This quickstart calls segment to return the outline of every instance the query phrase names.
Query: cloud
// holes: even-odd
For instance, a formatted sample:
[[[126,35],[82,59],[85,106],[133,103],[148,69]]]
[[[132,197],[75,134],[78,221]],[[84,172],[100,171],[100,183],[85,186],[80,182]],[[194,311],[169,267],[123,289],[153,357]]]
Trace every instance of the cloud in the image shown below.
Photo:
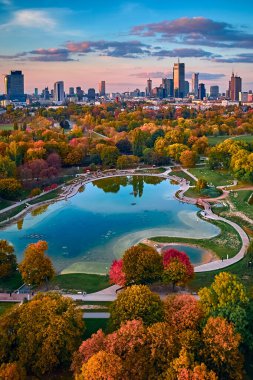
[[[157,78],[164,78],[168,77],[168,73],[166,73],[161,71],[157,71],[155,72],[142,72],[131,74],[130,75],[131,77],[142,78],[140,79]]]
[[[253,63],[253,53],[241,53],[243,54],[239,54],[233,57],[227,58],[216,58],[213,60],[214,62],[223,63]]]
[[[136,58],[139,56],[150,55],[149,47],[151,46],[135,40],[133,41],[120,42],[118,41],[106,41],[102,40],[100,41],[92,41],[72,42],[68,42],[65,46],[69,52],[74,53],[85,53],[83,54],[92,53],[98,53],[101,55],[114,57],[127,58]]]
[[[30,61],[49,62],[57,62],[62,61],[60,62],[74,61],[74,59],[69,56],[69,51],[66,49],[62,49],[53,48],[49,49],[39,49],[28,52],[31,56],[29,58]]]
[[[55,21],[46,11],[38,10],[24,9],[26,10],[19,10],[14,12],[13,15],[12,19],[8,22],[0,25],[0,30],[4,30],[9,29],[14,27],[31,28],[53,29],[56,25]]]
[[[199,79],[202,80],[216,80],[221,79],[225,77],[226,77],[226,75],[222,73],[211,73],[201,72],[203,73],[199,73]],[[191,79],[193,72],[187,72],[186,74],[186,78],[189,79]]]
[[[215,47],[224,47],[233,48],[237,47],[242,48],[253,48],[253,34],[247,33],[240,29],[236,29],[233,25],[225,22],[219,22],[203,17],[192,17],[194,18],[185,17],[180,19],[162,21],[162,22],[138,25],[132,28],[131,34],[138,35],[144,37],[163,37],[161,38],[175,43],[197,45]]]
[[[177,57],[181,58],[192,57],[216,57],[218,56],[208,51],[205,51],[201,49],[187,48],[181,48],[183,49],[163,50],[159,50],[152,54],[153,56],[162,57]]]

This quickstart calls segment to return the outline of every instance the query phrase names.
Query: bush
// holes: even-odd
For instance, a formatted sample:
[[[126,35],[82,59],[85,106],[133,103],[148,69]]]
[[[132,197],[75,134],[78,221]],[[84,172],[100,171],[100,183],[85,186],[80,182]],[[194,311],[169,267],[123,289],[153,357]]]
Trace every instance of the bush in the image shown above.
[[[36,188],[32,189],[29,195],[29,197],[32,197],[30,198],[37,196],[41,194],[42,190],[39,188]]]

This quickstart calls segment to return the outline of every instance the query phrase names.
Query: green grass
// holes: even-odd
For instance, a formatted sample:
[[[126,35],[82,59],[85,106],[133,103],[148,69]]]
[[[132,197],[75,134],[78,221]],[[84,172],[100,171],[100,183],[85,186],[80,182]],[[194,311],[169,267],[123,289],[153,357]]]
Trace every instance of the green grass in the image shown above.
[[[244,285],[252,297],[253,285],[253,268],[248,268],[248,260],[247,255],[245,258],[235,264],[221,270],[219,270],[208,272],[196,273],[194,279],[190,282],[189,286],[192,291],[197,291],[203,287],[210,286],[214,279],[215,275],[225,271],[235,274],[238,278]]]
[[[224,171],[212,170],[206,167],[202,168],[193,168],[189,169],[190,172],[198,178],[200,178],[204,179],[210,184],[217,186],[229,185],[233,184],[233,180],[234,180],[233,176],[227,171]]]
[[[211,222],[221,229],[221,233],[217,236],[209,239],[197,239],[189,238],[167,237],[154,237],[149,239],[162,243],[187,243],[199,246],[206,249],[214,252],[219,257],[227,257],[228,253],[230,258],[236,255],[240,249],[241,245],[241,240],[239,235],[235,229],[231,226],[224,222],[218,221],[213,221]]]
[[[252,218],[253,220],[253,204],[250,205],[248,202],[249,198],[253,192],[252,190],[242,190],[238,191],[234,191],[230,193],[229,199],[236,208],[239,211],[243,213],[250,218]]]
[[[6,312],[8,310],[14,306],[18,304],[19,303],[13,302],[0,302],[0,316]]]
[[[39,197],[33,200],[29,201],[29,204],[35,204],[49,200],[57,198],[60,195],[61,191],[60,189],[56,189]]]
[[[234,136],[230,136],[224,135],[222,136],[208,136],[208,142],[210,146],[214,146],[220,143],[221,143],[227,139],[230,139],[242,141],[249,143],[252,143],[253,141],[253,137],[252,135]]]
[[[0,124],[0,130],[6,130],[4,131],[9,130],[13,130],[13,126],[15,125],[12,124]]]
[[[108,276],[91,274],[79,273],[71,273],[69,274],[65,274],[59,275],[54,278],[50,284],[55,288],[56,287],[63,290],[75,293],[79,291],[84,291],[87,293],[91,293],[99,291],[105,288],[110,286]]]
[[[183,178],[190,182],[191,187],[192,186],[196,184],[196,181],[186,173],[182,171],[177,171],[175,170],[171,172],[168,174],[172,176],[174,175],[178,177]]]
[[[1,291],[8,292],[13,291],[17,289],[23,284],[21,276],[19,272],[17,270],[11,277],[3,279],[0,279],[0,293]]]
[[[21,205],[20,205],[6,212],[0,214],[0,222],[3,221],[8,220],[8,219],[13,217],[22,211],[27,207],[25,206],[27,205],[23,204]]]
[[[108,326],[108,319],[94,319],[90,318],[92,319],[85,319],[85,325],[86,329],[83,337],[84,339],[88,339],[89,337],[100,329],[101,329],[105,332],[107,332]]]
[[[0,202],[0,210],[4,210],[3,209],[8,207],[12,205],[13,203],[12,201],[4,200],[6,199],[1,199]]]
[[[213,188],[208,188],[201,191],[200,192],[194,187],[195,188],[190,188],[183,194],[187,197],[197,198],[201,197],[205,197],[214,198],[218,197],[223,193],[220,190],[212,187]]]

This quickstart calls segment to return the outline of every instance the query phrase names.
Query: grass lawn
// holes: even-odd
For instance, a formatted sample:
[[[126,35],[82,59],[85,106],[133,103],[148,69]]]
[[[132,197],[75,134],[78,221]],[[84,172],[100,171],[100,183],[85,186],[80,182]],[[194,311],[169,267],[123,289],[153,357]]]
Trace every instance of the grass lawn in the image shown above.
[[[57,198],[60,194],[61,193],[61,189],[56,189],[39,197],[33,200],[29,201],[29,204],[36,204],[45,201]]]
[[[4,279],[0,279],[0,292],[3,291],[7,292],[16,290],[17,289],[23,284],[21,276],[19,272],[17,270],[11,277]]]
[[[182,171],[179,170],[179,171],[174,170],[170,172],[169,175],[174,175],[181,178],[185,178],[188,181],[190,181],[190,185],[192,185],[192,186],[196,184],[196,181],[186,173]]]
[[[0,124],[0,130],[6,130],[4,131],[9,130],[13,130],[14,125],[12,124]]]
[[[223,192],[218,189],[217,189],[214,187],[205,189],[200,192],[194,187],[195,188],[190,188],[183,194],[187,197],[197,198],[202,197],[214,198],[219,197],[222,193]]]
[[[214,146],[226,140],[226,139],[230,139],[242,141],[249,143],[252,143],[253,141],[253,136],[251,135],[233,136],[224,135],[222,136],[208,136],[208,142],[210,146]]]
[[[242,212],[250,218],[253,218],[253,204],[249,204],[248,202],[249,198],[253,192],[252,190],[241,190],[239,191],[234,191],[229,195],[229,199],[236,208],[237,210]]]
[[[217,236],[209,239],[192,239],[188,238],[166,237],[154,237],[149,239],[162,243],[187,243],[199,246],[208,250],[210,250],[217,254],[218,257],[227,257],[228,253],[230,258],[236,255],[240,249],[241,245],[241,240],[239,234],[234,230],[232,226],[231,226],[226,223],[219,221],[213,221],[211,222],[221,229],[221,233]]]
[[[54,278],[50,284],[55,288],[56,287],[63,290],[75,293],[79,291],[84,291],[90,293],[96,292],[106,288],[110,286],[108,276],[91,274],[79,273],[73,273],[65,274],[59,275]]]
[[[18,304],[19,303],[13,302],[0,302],[0,317],[3,314],[9,309],[14,306]]]
[[[237,275],[239,280],[244,284],[250,294],[252,294],[253,286],[253,268],[248,268],[248,261],[247,256],[245,258],[238,262],[222,270],[218,270],[210,272],[195,273],[195,278],[190,282],[189,287],[192,291],[197,291],[201,288],[205,286],[210,286],[214,279],[215,275],[223,271],[229,272]]]
[[[227,171],[224,171],[212,170],[207,167],[203,167],[205,168],[193,168],[189,169],[190,172],[198,178],[202,178],[206,180],[209,184],[216,186],[228,185],[233,184],[233,180],[234,180],[233,176]]]
[[[83,339],[87,339],[94,333],[101,329],[105,332],[107,331],[108,323],[108,319],[94,319],[90,318],[92,319],[85,319],[85,325],[86,329],[84,333]]]
[[[22,211],[27,207],[25,206],[27,205],[23,204],[21,205],[20,205],[6,212],[0,214],[0,222],[3,221],[7,220],[9,218],[13,217]]]
[[[0,199],[0,210],[1,210],[8,207],[13,204],[13,203],[14,202],[10,201],[4,199]]]

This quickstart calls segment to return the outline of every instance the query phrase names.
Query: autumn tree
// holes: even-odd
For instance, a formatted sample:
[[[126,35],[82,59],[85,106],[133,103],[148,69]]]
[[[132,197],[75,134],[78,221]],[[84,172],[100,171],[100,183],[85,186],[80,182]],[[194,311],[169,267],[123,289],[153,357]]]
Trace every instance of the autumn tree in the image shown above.
[[[160,254],[153,248],[147,246],[138,245],[130,247],[128,250],[126,250],[123,256],[123,265],[122,269],[126,279],[126,284],[143,284],[155,282],[161,278],[163,269],[162,258]]]
[[[51,261],[49,257],[45,255],[45,251],[48,249],[48,245],[46,241],[38,241],[37,243],[33,243],[28,245],[24,253],[24,258],[19,265],[19,269],[21,273],[23,281],[28,284],[32,285],[37,286],[41,284],[45,281],[50,280],[55,274],[55,272]]]
[[[116,284],[120,286],[124,286],[126,282],[125,273],[124,275],[123,268],[123,260],[121,259],[119,260],[114,260],[110,268],[109,273],[110,284]]]
[[[0,197],[4,198],[5,199],[10,199],[10,200],[14,199],[19,196],[20,192],[22,187],[20,182],[14,178],[6,178],[4,179],[0,179]]]
[[[185,167],[189,168],[194,167],[197,161],[197,156],[196,152],[189,150],[184,150],[181,154],[179,158],[180,163]]]
[[[0,240],[0,278],[4,278],[9,276],[16,271],[17,265],[16,257],[14,253],[14,249],[12,245],[10,244],[5,240]]]
[[[121,378],[122,370],[122,361],[117,355],[105,352],[106,351],[100,351],[89,359],[87,363],[83,364],[81,377],[80,375],[77,379],[84,380],[88,379],[91,380],[117,380]]]
[[[51,371],[59,366],[63,366],[69,363],[72,354],[78,347],[84,327],[82,315],[82,311],[78,309],[72,299],[62,296],[57,293],[40,293],[34,297],[31,301],[17,307],[12,308],[0,318],[0,363],[6,363],[16,361],[30,372],[34,374],[40,375]]]
[[[145,325],[150,325],[153,323],[158,322],[163,320],[163,308],[162,303],[159,296],[151,292],[147,286],[143,285],[134,285],[127,288],[119,294],[116,300],[112,304],[110,308],[111,316],[111,325],[115,328],[119,327],[121,323],[130,320],[138,319],[142,319]]]
[[[3,363],[0,367],[0,379],[3,380],[24,380],[27,378],[25,369],[21,367],[18,363],[13,362],[11,363]]]
[[[207,322],[206,326],[204,327],[202,336],[204,348],[201,352],[201,354],[208,368],[213,370],[217,374],[219,379],[224,380],[239,380],[243,379],[243,361],[242,356],[239,350],[239,346],[241,338],[240,334],[236,333],[233,324],[227,322],[224,318],[218,317],[216,318],[210,317]]]
[[[194,277],[194,270],[187,255],[183,252],[181,252],[175,249],[168,249],[163,254],[163,263],[164,267],[163,280],[166,283],[172,283],[174,289],[176,285],[183,286],[190,280]]]

